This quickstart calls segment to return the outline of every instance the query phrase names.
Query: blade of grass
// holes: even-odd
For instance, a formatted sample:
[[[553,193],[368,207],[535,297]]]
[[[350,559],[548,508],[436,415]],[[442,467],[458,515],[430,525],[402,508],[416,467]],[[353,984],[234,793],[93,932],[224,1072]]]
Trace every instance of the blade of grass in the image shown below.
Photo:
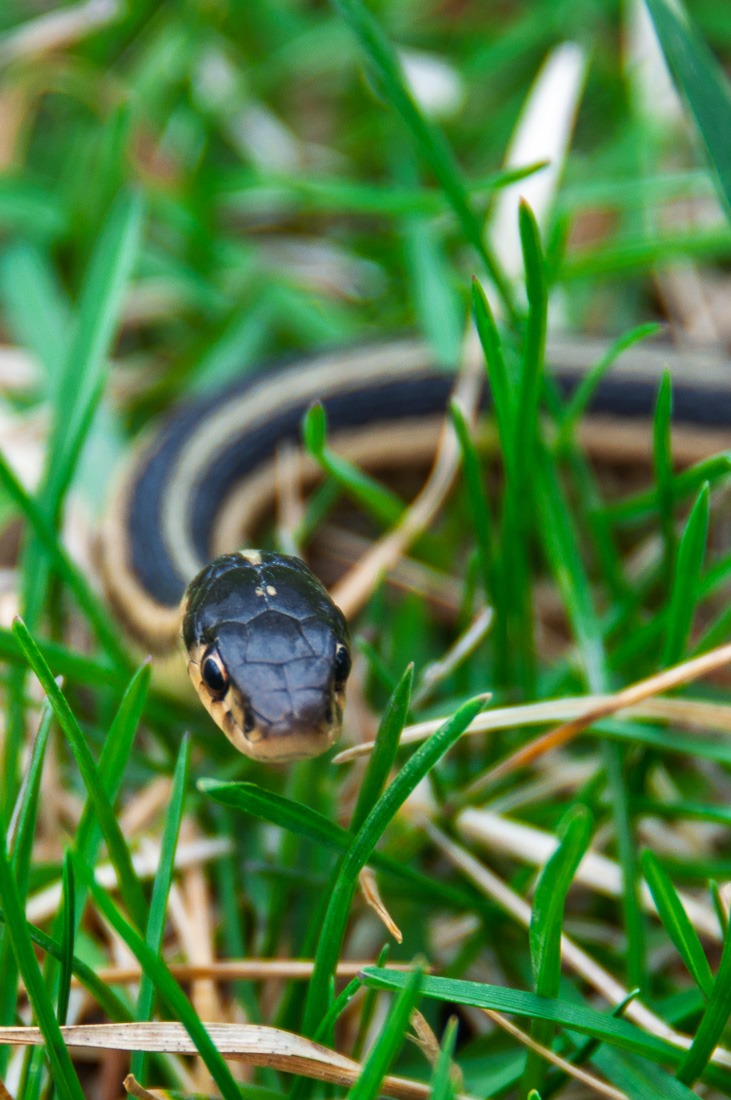
[[[452,281],[452,274],[442,243],[430,222],[420,216],[407,216],[404,220],[405,253],[409,272],[415,311],[419,320],[419,328],[431,347],[435,363],[447,366],[455,366],[459,363],[464,327],[464,311]]]
[[[608,676],[600,623],[594,607],[591,587],[582,559],[581,550],[576,537],[577,524],[563,492],[555,461],[548,450],[541,446],[533,475],[536,491],[536,502],[540,521],[538,534],[577,642],[586,682],[592,692],[601,693],[608,690]]]
[[[14,810],[8,843],[11,848],[11,866],[16,882],[19,899],[23,905],[27,895],[28,883],[38,811],[40,786],[46,750],[54,713],[47,701],[43,707],[40,725],[34,742],[27,773],[18,796],[18,801]],[[4,927],[0,939],[0,974],[4,975],[0,986],[0,1021],[4,1024],[14,1022],[17,1002],[17,970],[9,936]],[[1,1048],[0,1053],[0,1080],[5,1073],[10,1052],[9,1048]]]
[[[371,988],[364,991],[364,996],[362,1001],[357,1030],[352,1047],[352,1056],[357,1062],[362,1060],[364,1048],[371,1030],[371,1026],[379,995],[377,991]],[[383,968],[387,965],[390,953],[390,946],[387,942],[381,949],[377,957],[376,965]],[[359,976],[359,984],[362,989],[362,981]]]
[[[356,804],[350,824],[350,831],[356,834],[382,794],[395,760],[399,744],[400,735],[407,721],[414,675],[413,663],[408,666],[391,696],[380,723],[373,753],[369,760],[367,769],[361,784]]]
[[[601,249],[587,248],[566,255],[554,277],[554,282],[565,285],[577,280],[605,278],[614,274],[627,278],[633,272],[650,271],[670,263],[676,259],[699,260],[727,260],[731,254],[731,231],[724,223],[704,230],[697,227],[689,231],[664,230],[656,234],[628,235],[604,242]]]
[[[393,109],[398,113],[413,136],[422,155],[441,186],[456,215],[465,236],[482,260],[499,294],[508,315],[514,320],[517,315],[511,287],[495,258],[486,248],[482,228],[470,204],[469,196],[450,148],[440,131],[426,119],[415,102],[407,86],[397,54],[374,17],[360,0],[333,0],[333,4],[355,36],[378,77],[379,88]]]
[[[77,437],[103,380],[106,360],[112,341],[125,291],[138,251],[142,222],[142,202],[139,194],[122,193],[113,204],[88,267],[78,304],[76,324],[60,376],[56,407],[58,412],[51,433],[44,484],[39,500],[44,510],[54,521],[64,492],[73,473],[67,466],[78,449]]]
[[[708,530],[710,489],[707,481],[701,489],[695,501],[679,544],[674,580],[671,592],[662,661],[665,668],[677,663],[684,657],[686,651],[699,592],[699,581],[705,554]]]
[[[458,1021],[456,1017],[452,1016],[447,1023],[438,1057],[435,1062],[430,1083],[431,1100],[453,1100],[454,1090],[452,1075],[453,1060],[457,1037]]]
[[[128,673],[105,663],[79,654],[63,645],[50,641],[41,640],[36,643],[43,657],[56,673],[73,683],[124,690],[128,682]],[[196,721],[199,713],[182,702],[178,703],[169,696],[153,693],[145,703],[145,715],[165,728],[173,721],[179,724],[189,724],[199,730],[205,727]],[[8,664],[25,668],[27,664],[24,653],[11,630],[0,627],[0,660]]]
[[[350,1100],[376,1100],[380,1093],[381,1086],[391,1064],[403,1043],[412,1012],[418,1001],[422,976],[422,971],[417,968],[410,974],[389,1012],[382,1029],[369,1054],[356,1083],[349,1093]]]
[[[75,597],[80,608],[95,631],[100,643],[119,666],[127,667],[129,663],[125,648],[119,641],[119,626],[113,623],[104,607],[89,586],[85,578],[66,553],[40,507],[27,493],[9,466],[4,456],[0,452],[0,482],[33,531],[36,538],[46,553],[49,562]]]
[[[729,924],[729,920],[723,897],[718,882],[711,880],[709,884],[713,905],[716,916],[721,933],[724,940],[728,934]]]
[[[678,503],[699,490],[707,481],[711,486],[731,473],[731,452],[723,452],[700,462],[675,475],[672,482],[673,502]],[[654,515],[658,506],[657,488],[632,495],[616,503],[604,505],[601,515],[616,523],[641,522]]]
[[[140,197],[122,195],[114,205],[100,236],[82,288],[74,331],[69,342],[54,394],[54,417],[45,458],[45,468],[36,503],[53,528],[58,525],[64,495],[73,475],[80,451],[103,387],[104,367],[125,285],[136,252],[141,220]],[[15,670],[11,680],[2,803],[6,811],[14,797],[24,726],[24,671]],[[30,626],[34,629],[46,596],[49,567],[44,550],[35,536],[23,548],[21,577],[21,607]]]
[[[315,955],[314,972],[309,986],[303,1026],[305,1034],[312,1035],[328,1008],[329,983],[334,973],[360,871],[366,865],[380,837],[407,797],[458,739],[484,705],[484,696],[466,701],[408,760],[372,809],[345,854],[329,901]]]
[[[64,494],[72,478],[83,440],[91,422],[91,416],[102,389],[106,357],[110,347],[127,281],[137,252],[142,216],[140,196],[122,194],[114,205],[102,230],[81,291],[75,325],[59,375],[55,399],[54,418],[46,455],[45,471],[37,502],[41,512],[52,526],[56,528]],[[42,548],[34,537],[27,545],[23,557],[23,608],[26,619],[33,629],[45,596],[47,565]]]
[[[713,179],[728,214],[731,218],[731,86],[724,72],[689,19],[679,0],[646,0],[647,7],[653,20],[659,41],[671,72],[687,103],[694,118],[713,169]]]
[[[504,612],[501,608],[502,587],[496,574],[492,541],[492,522],[479,458],[463,410],[457,401],[451,400],[449,410],[461,451],[462,466],[474,529],[485,597],[486,602],[492,601],[498,617],[502,617]]]
[[[544,260],[538,226],[532,211],[525,201],[521,201],[519,212],[519,224],[525,271],[526,292],[528,300],[528,313],[525,331],[515,417],[515,434],[514,449],[519,483],[522,487],[528,482],[535,458],[535,449],[538,437],[538,412],[544,364],[548,300]]]
[[[73,868],[68,849],[64,852],[61,913],[62,923],[61,949],[62,953],[57,1002],[57,1018],[62,1027],[67,1021],[73,966],[75,931],[76,925],[74,909],[75,892]]]
[[[654,1062],[666,1063],[677,1067],[687,1053],[663,1039],[647,1032],[627,1021],[599,1012],[583,1003],[574,1003],[564,999],[546,999],[526,991],[469,981],[439,977],[424,976],[421,995],[448,1003],[493,1009],[517,1016],[541,1019],[597,1039],[610,1046],[635,1053]],[[362,972],[363,981],[367,986],[379,989],[402,989],[408,976],[403,972],[367,967]],[[723,1067],[709,1067],[705,1079],[727,1089],[731,1083],[731,1073]],[[731,982],[727,987],[727,995],[731,996]]]
[[[488,299],[478,281],[473,277],[472,290],[472,305],[475,322],[483,352],[505,470],[505,485],[498,543],[500,550],[492,568],[494,583],[490,589],[493,599],[497,600],[494,631],[495,678],[498,684],[507,685],[513,682],[514,649],[510,641],[513,631],[520,628],[522,597],[528,583],[519,527],[515,510],[511,503],[514,497],[513,487],[516,483],[516,465],[514,449],[515,383],[509,375],[502,343]],[[486,581],[484,550],[479,549],[481,571]],[[504,584],[498,579],[507,566],[509,570]],[[476,530],[479,545],[481,534]]]
[[[152,673],[149,657],[132,676],[109,728],[99,759],[98,772],[108,801],[113,805],[120,790],[123,777],[146,701]],[[102,836],[92,796],[88,794],[77,828],[74,848],[77,858],[89,866],[96,863]],[[85,894],[81,886],[76,897],[77,912],[83,908]]]
[[[412,211],[405,214],[400,222],[410,286],[410,295],[420,329],[432,350],[435,362],[442,366],[457,367],[460,361],[464,327],[464,309],[455,287],[452,273],[439,228],[435,221],[417,212]],[[409,156],[402,140],[391,151],[390,159],[395,178],[402,184],[418,185],[418,169],[414,156]]]
[[[558,825],[559,845],[541,872],[535,892],[530,925],[531,962],[536,993],[547,998],[556,998],[559,993],[561,970],[561,940],[566,898],[577,869],[591,842],[594,824],[592,815],[584,805],[575,805]],[[523,1092],[543,1088],[547,1064],[536,1052],[529,1050],[521,1086]],[[550,1048],[553,1028],[549,1021],[537,1020],[531,1024],[530,1035],[535,1042]]]
[[[24,652],[29,665],[38,678],[52,707],[76,760],[88,794],[94,805],[94,810],[106,842],[110,856],[118,876],[120,891],[138,928],[146,925],[147,909],[141,885],[135,873],[128,848],[115,817],[87,743],[63,694],[54,679],[49,668],[24,623],[17,618],[13,625],[13,632]]]
[[[507,465],[501,530],[502,560],[497,571],[506,593],[506,639],[496,632],[496,642],[515,654],[516,677],[526,697],[534,696],[536,684],[536,659],[530,557],[530,502],[539,432],[538,416],[544,365],[547,307],[547,290],[544,261],[538,227],[529,206],[521,200],[519,211],[519,225],[525,272],[528,313],[524,329],[520,371],[515,388],[515,410],[512,419],[512,456]]]
[[[676,541],[674,524],[672,483],[673,479],[673,466],[670,423],[672,414],[672,379],[669,371],[665,371],[662,376],[656,402],[653,421],[653,451],[658,507],[664,542],[664,558],[666,582],[669,588],[674,573],[676,552]]]
[[[215,1046],[195,1009],[157,952],[151,949],[142,937],[126,920],[104,891],[98,887],[92,876],[84,866],[76,863],[76,872],[83,880],[100,914],[127,945],[138,960],[144,973],[148,976],[157,993],[185,1028],[225,1100],[241,1100],[241,1093],[224,1059]]]
[[[690,1087],[702,1076],[722,1035],[731,1014],[731,937],[727,929],[720,962],[706,1007],[690,1047],[677,1071],[677,1076],[680,1081]]]
[[[556,440],[556,448],[559,452],[567,445],[580,420],[586,412],[596,388],[623,352],[640,342],[658,334],[662,329],[662,325],[653,322],[638,325],[618,338],[601,357],[582,377],[572,394],[560,418],[560,424]]]
[[[69,305],[46,254],[36,246],[23,242],[8,247],[0,257],[0,292],[5,307],[4,312],[15,340],[29,349],[44,366],[47,377],[47,390],[53,391],[62,357],[70,318]]]
[[[341,1014],[345,1010],[355,994],[362,988],[361,980],[357,977],[350,981],[338,996],[333,998],[330,1009],[320,1026],[314,1041],[319,1042],[327,1046],[334,1046],[334,1027]],[[294,1089],[289,1100],[294,1100]]]
[[[59,197],[51,190],[36,184],[28,178],[13,179],[7,176],[0,181],[0,225],[4,230],[35,238],[56,240],[67,228],[67,216]]]
[[[563,496],[554,459],[548,449],[542,449],[535,473],[541,538],[577,642],[587,684],[592,692],[603,693],[609,690],[610,683],[600,621],[594,609],[590,582],[583,564],[570,509]],[[646,949],[643,918],[639,898],[639,872],[623,765],[623,754],[620,746],[606,742],[601,750],[611,791],[611,801],[624,885],[622,902],[628,941],[627,963],[629,985],[644,987]]]
[[[681,957],[684,964],[700,989],[706,1001],[710,998],[713,986],[713,974],[698,936],[669,877],[651,851],[647,850],[642,854],[642,864],[644,875],[662,923]]]
[[[697,1095],[660,1067],[629,1053],[601,1047],[593,1056],[594,1062],[604,1075],[629,1096],[644,1100],[693,1100]]]
[[[252,783],[232,783],[204,778],[198,781],[198,789],[221,804],[291,831],[343,855],[352,843],[353,834],[308,806],[299,804],[273,792],[267,791]],[[458,909],[481,907],[479,896],[467,893],[459,888],[430,877],[409,865],[375,851],[368,861],[372,866],[398,880],[411,884],[420,895],[438,897],[447,904]]]
[[[473,276],[472,285],[472,306],[475,323],[483,352],[501,444],[501,450],[504,462],[510,467],[514,450],[513,441],[514,391],[512,381],[509,375],[500,337],[491,307],[483,289],[477,279]]]
[[[84,656],[58,643],[42,640],[39,647],[44,657],[54,668],[56,673],[73,682],[79,683],[114,686],[118,686],[127,679],[120,670],[104,663]],[[9,664],[25,666],[25,657],[12,632],[5,628],[0,628],[0,659]]]
[[[145,936],[148,947],[156,954],[161,954],[169,893],[173,875],[175,854],[181,825],[190,764],[190,737],[185,735],[182,742],[173,777],[173,785],[167,810],[159,863],[153,884],[148,921]],[[146,1021],[152,1018],[154,999],[154,986],[148,975],[142,974],[135,1016],[136,1021]],[[144,1078],[147,1060],[146,1051],[136,1051],[132,1057],[130,1071],[139,1081]]]
[[[388,527],[395,525],[402,516],[405,506],[398,496],[365,473],[352,463],[333,452],[326,444],[327,426],[326,412],[322,404],[317,402],[308,409],[303,421],[303,434],[306,447],[323,469],[339,486],[349,496],[377,521]]]
[[[326,212],[331,215],[336,212],[400,217],[412,214],[427,216],[442,214],[450,208],[443,191],[430,187],[381,185],[336,177],[292,175],[269,172],[260,180],[248,169],[241,171],[234,170],[222,174],[223,181],[220,191],[225,202],[235,206],[239,197],[249,198],[261,187],[268,194],[272,186],[294,194],[305,209]],[[546,161],[541,161],[524,167],[503,169],[475,180],[465,180],[465,187],[473,200],[484,204],[500,189],[523,180],[546,167]],[[705,179],[703,175],[688,173],[670,181],[661,176],[655,179],[656,185],[664,185],[671,196],[702,188]]]
[[[27,928],[22,904],[13,875],[3,839],[0,843],[0,893],[6,920],[5,926],[11,941],[17,965],[35,1015],[42,1032],[56,1090],[60,1100],[83,1100],[84,1095],[62,1036],[49,994],[46,988]]]
[[[601,1054],[602,1048],[600,1042],[595,1039],[586,1039],[576,1047],[571,1056],[570,1060],[573,1065],[582,1066],[592,1058],[601,1066]],[[626,1008],[640,993],[640,989],[635,989],[627,994],[623,1000],[612,1008],[611,1015],[618,1017],[622,1016]],[[552,1090],[557,1091],[565,1083],[569,1082],[569,1075],[559,1070],[551,1081]],[[617,1055],[616,1050],[608,1053],[612,1059],[616,1059]],[[668,1079],[677,1083],[673,1077]]]
[[[117,995],[113,988],[98,978],[94,970],[77,956],[73,956],[72,962],[74,974],[81,984],[109,1018],[113,1021],[133,1021],[133,1015],[126,1003]],[[39,949],[59,962],[62,962],[64,950],[61,943],[33,924],[26,922],[26,930],[30,939]],[[0,908],[0,921],[5,926],[6,920],[4,911]]]
[[[44,760],[53,719],[53,711],[47,700],[43,706],[38,732],[35,738],[27,772],[14,813],[8,843],[12,845],[11,862],[21,899],[26,897],[39,804],[39,796]]]

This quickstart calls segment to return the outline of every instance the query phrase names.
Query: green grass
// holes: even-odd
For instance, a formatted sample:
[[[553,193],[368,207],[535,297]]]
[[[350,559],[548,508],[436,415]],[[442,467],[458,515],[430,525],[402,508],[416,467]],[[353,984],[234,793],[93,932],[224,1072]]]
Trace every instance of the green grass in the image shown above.
[[[58,1024],[76,1019],[80,981],[89,1020],[182,1022],[221,1095],[259,1100],[326,1100],[334,1091],[308,1075],[259,1066],[241,1083],[207,1031],[205,988],[175,980],[170,967],[190,955],[312,959],[311,980],[242,981],[216,987],[222,1017],[284,1028],[356,1058],[365,1068],[351,1091],[357,1100],[380,1096],[389,1073],[420,1081],[435,1096],[563,1097],[570,1077],[458,1006],[505,1011],[538,1041],[641,1100],[731,1095],[731,1071],[710,1059],[716,1044],[731,1048],[728,922],[721,887],[728,875],[728,735],[623,714],[606,718],[538,765],[479,786],[494,765],[533,737],[530,729],[462,737],[490,691],[495,705],[618,689],[731,638],[725,516],[731,451],[678,468],[674,455],[672,354],[656,395],[654,422],[636,426],[648,459],[629,471],[590,459],[581,445],[594,391],[653,339],[692,338],[665,285],[678,260],[702,286],[728,286],[731,21],[724,0],[688,5],[652,0],[647,5],[687,115],[685,130],[637,100],[617,5],[606,0],[512,0],[496,15],[484,5],[372,4],[133,4],[47,53],[5,57],[40,8],[17,0],[0,11],[4,133],[0,177],[0,379],[6,344],[33,357],[33,379],[2,392],[2,414],[18,418],[0,446],[0,548],[20,620],[0,626],[2,769],[0,777],[0,1026],[35,1020],[44,1046],[24,1055],[0,1046],[0,1080],[16,1082],[17,1100],[96,1095],[101,1069],[67,1050]],[[457,363],[467,317],[476,325],[495,407],[475,429],[457,402],[449,410],[460,453],[455,490],[411,555],[453,609],[448,616],[417,590],[380,585],[353,626],[357,655],[346,734],[377,739],[367,765],[334,766],[330,758],[270,769],[237,755],[190,700],[168,698],[128,644],[79,549],[129,444],[179,400],[210,392],[269,358],[417,331],[446,370]],[[484,231],[498,193],[513,182],[541,179],[541,162],[504,168],[505,151],[543,57],[566,39],[577,40],[590,60],[576,127],[553,206],[539,225],[528,202],[516,208],[523,276],[509,280]],[[302,439],[324,474],[290,539],[305,554],[321,552],[332,520],[372,539],[400,521],[411,488],[345,462],[329,439],[321,405],[305,417]],[[535,876],[504,850],[471,842],[460,815],[465,804],[541,828],[558,846]],[[533,909],[528,931],[435,849],[422,826],[428,815]],[[567,330],[601,338],[602,350],[571,397],[560,394],[544,364],[556,317]],[[408,83],[411,50],[448,63],[460,104],[434,113]],[[623,987],[617,999],[603,1000],[560,956],[561,934],[570,936]],[[130,1067],[142,1085],[193,1095],[177,1060],[137,1050]],[[487,604],[493,611],[489,632],[425,694],[423,671],[448,653]],[[617,863],[621,887],[611,898],[576,882],[576,868],[590,843]],[[140,985],[117,989],[97,973],[115,960],[114,936],[139,960]],[[368,866],[403,940],[396,943],[359,894],[359,873]],[[637,1025],[638,1000],[692,1041],[687,1051]],[[403,726],[436,716],[440,728],[415,751],[398,743]],[[681,690],[731,711],[731,697],[722,678]],[[191,839],[225,841],[225,848],[187,869]],[[426,1054],[408,1041],[415,1007],[434,1035]],[[337,963],[350,957],[377,963],[353,979],[336,977]],[[707,913],[701,930],[682,897],[691,885]],[[151,841],[161,853],[151,876],[139,870]],[[103,887],[93,871],[108,862],[118,885]],[[640,893],[644,875],[659,911],[651,916]],[[696,205],[697,223],[683,221],[676,200]],[[37,909],[48,886],[58,901]]]

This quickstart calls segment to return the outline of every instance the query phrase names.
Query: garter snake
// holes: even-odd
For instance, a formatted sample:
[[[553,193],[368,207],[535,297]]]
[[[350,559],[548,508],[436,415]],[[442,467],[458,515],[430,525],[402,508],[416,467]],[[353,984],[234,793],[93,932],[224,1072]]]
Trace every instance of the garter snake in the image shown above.
[[[275,495],[275,448],[284,441],[298,442],[303,414],[312,402],[321,400],[329,417],[332,448],[367,468],[426,462],[434,451],[454,377],[434,366],[424,345],[411,339],[330,352],[251,373],[221,391],[183,405],[137,448],[120,481],[100,533],[102,579],[111,603],[135,639],[154,654],[173,651],[181,634],[191,679],[206,709],[238,749],[256,759],[285,760],[323,752],[339,735],[350,656],[347,624],[319,581],[299,559],[257,550],[238,550],[251,544],[257,525]],[[599,383],[594,393],[583,442],[617,459],[647,452],[648,424],[662,370],[673,357],[674,450],[686,462],[731,445],[731,371],[727,362],[713,356],[686,356],[648,347],[627,353]],[[560,391],[569,395],[602,349],[589,343],[562,342],[549,348],[547,358]],[[303,458],[303,479],[312,481],[318,476],[314,462]]]

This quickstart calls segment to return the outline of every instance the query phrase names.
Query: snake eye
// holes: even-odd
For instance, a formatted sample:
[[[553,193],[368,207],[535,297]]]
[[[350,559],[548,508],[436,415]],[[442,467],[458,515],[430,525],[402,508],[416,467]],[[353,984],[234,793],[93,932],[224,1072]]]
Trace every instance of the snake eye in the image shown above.
[[[338,644],[336,647],[334,661],[334,676],[336,684],[344,684],[350,674],[352,663],[350,653],[344,644]]]
[[[214,648],[206,653],[201,664],[201,676],[214,699],[222,699],[228,687],[228,676],[219,654]]]

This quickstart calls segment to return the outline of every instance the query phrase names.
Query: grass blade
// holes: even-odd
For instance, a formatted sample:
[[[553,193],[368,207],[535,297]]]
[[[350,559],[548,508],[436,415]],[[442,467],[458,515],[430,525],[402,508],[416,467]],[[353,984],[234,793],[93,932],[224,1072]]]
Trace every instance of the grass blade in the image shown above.
[[[120,788],[123,776],[146,701],[151,679],[152,667],[148,658],[140,667],[129,682],[110,727],[100,755],[98,770],[109,803],[114,804]],[[77,858],[88,864],[95,864],[102,835],[91,794],[89,795],[82,812],[76,834],[75,847]],[[77,907],[83,904],[77,893]]]
[[[47,701],[43,707],[39,728],[34,742],[27,774],[19,795],[19,799],[13,815],[14,825],[11,858],[12,865],[21,898],[25,897],[32,855],[32,849],[36,825],[43,766],[54,712]]]
[[[627,1052],[620,1053],[614,1049],[600,1048],[592,1055],[596,1065],[612,1083],[621,1089],[630,1097],[636,1097],[642,1100],[694,1100],[698,1095],[658,1066]]]
[[[83,1092],[61,1033],[49,994],[46,988],[27,928],[22,904],[7,855],[4,840],[0,840],[0,891],[6,922],[5,926],[12,945],[17,965],[38,1023],[42,1031],[57,1093],[61,1100],[83,1100]]]
[[[14,838],[7,837],[11,847],[11,864],[21,905],[25,903],[38,813],[40,786],[46,750],[54,713],[47,701],[43,708],[40,725],[34,742],[27,773],[18,796],[18,801],[14,810],[10,832]],[[14,1021],[17,1001],[17,972],[9,936],[4,928],[0,940],[0,973],[3,979],[0,989],[0,1022],[10,1024]],[[10,1050],[4,1047],[0,1051],[0,1080],[5,1073]]]
[[[497,609],[497,615],[503,617],[499,607],[501,601],[501,585],[495,575],[491,528],[492,522],[479,457],[461,406],[454,399],[448,407],[460,447],[462,466],[474,529],[485,597],[486,601],[492,600]]]
[[[672,486],[673,502],[678,503],[699,490],[705,482],[712,484],[728,476],[731,471],[731,452],[723,452],[698,463],[680,472],[673,477]],[[658,508],[658,499],[657,488],[631,495],[622,501],[604,506],[601,515],[615,522],[640,522],[653,515]]]
[[[535,474],[538,488],[537,499],[541,520],[540,535],[577,642],[587,684],[592,692],[601,693],[608,690],[610,684],[600,622],[593,605],[592,589],[583,562],[570,509],[563,496],[555,461],[548,450],[542,448]],[[645,970],[645,946],[644,923],[638,896],[639,880],[635,842],[629,810],[622,751],[618,745],[605,743],[602,752],[609,786],[624,885],[623,906],[628,943],[628,977],[631,985],[641,985]]]
[[[722,1035],[731,1014],[731,936],[727,929],[721,959],[708,1002],[690,1048],[685,1055],[676,1076],[682,1083],[691,1086],[701,1077]]]
[[[471,206],[468,194],[452,153],[442,134],[424,116],[415,102],[406,84],[396,52],[371,13],[360,0],[332,0],[335,6],[355,36],[377,75],[380,89],[393,109],[399,114],[414,138],[419,150],[440,184],[458,219],[465,237],[480,257],[499,293],[506,311],[513,319],[517,316],[510,285],[494,257],[485,246],[482,228]]]
[[[670,70],[692,113],[713,169],[714,182],[731,218],[731,86],[722,69],[693,25],[678,0],[645,0]]]
[[[88,269],[80,297],[75,328],[70,340],[66,357],[60,372],[55,399],[55,415],[46,457],[45,476],[37,499],[41,511],[55,528],[63,497],[72,477],[84,435],[90,424],[92,411],[101,391],[105,366],[127,281],[137,253],[142,217],[142,206],[139,196],[122,194],[113,206],[99,239]],[[40,547],[34,539],[27,547],[23,562],[24,580],[24,604],[26,618],[33,626],[45,593],[45,567]]]
[[[525,267],[526,289],[529,307],[525,333],[515,421],[515,459],[521,488],[527,483],[533,466],[538,435],[538,411],[544,363],[548,300],[544,261],[539,230],[533,213],[525,202],[521,200],[519,216],[520,234]]]
[[[448,750],[453,746],[484,705],[483,696],[465,702],[408,760],[372,809],[345,854],[330,898],[316,952],[314,972],[309,986],[303,1027],[306,1034],[312,1035],[327,1010],[330,984],[340,952],[351,903],[361,869],[365,866],[383,832],[408,796]]]
[[[80,982],[109,1018],[113,1021],[130,1021],[134,1018],[126,1003],[116,994],[113,988],[100,980],[93,969],[76,956],[73,956],[72,962],[73,972]],[[33,924],[26,922],[27,934],[33,944],[60,963],[63,958],[63,948],[61,943]],[[0,908],[0,922],[6,923],[5,912]]]
[[[341,854],[347,851],[353,840],[353,834],[313,809],[251,783],[232,783],[204,778],[198,781],[198,789],[222,805],[251,815],[313,841]],[[445,904],[458,908],[480,908],[480,895],[467,893],[459,888],[432,878],[412,867],[375,851],[369,861],[373,867],[404,883],[412,885],[419,894],[439,897]]]
[[[349,1093],[350,1100],[377,1100],[384,1077],[403,1042],[412,1012],[418,1000],[423,973],[418,967],[408,975],[408,979],[393,1004],[379,1036],[372,1047],[358,1080]]]
[[[672,378],[667,370],[662,377],[658,393],[653,420],[653,452],[658,506],[665,547],[664,552],[666,581],[669,587],[672,580],[675,565],[676,543],[674,521],[672,484],[674,471],[673,466],[670,423],[672,414]]]
[[[469,981],[439,977],[424,976],[421,995],[448,1003],[493,1009],[522,1017],[542,1019],[592,1037],[612,1046],[635,1053],[652,1061],[677,1066],[687,1055],[683,1050],[627,1021],[599,1012],[582,1002],[578,1003],[564,999],[546,999],[526,991]],[[408,976],[404,972],[368,967],[361,973],[366,986],[381,989],[402,989]],[[731,1085],[731,1073],[724,1068],[713,1066],[704,1078],[728,1090]],[[731,982],[727,982],[726,995],[731,998]]]
[[[577,643],[586,681],[591,691],[600,693],[608,689],[608,677],[600,623],[594,607],[591,587],[582,558],[576,532],[577,526],[563,492],[556,464],[550,452],[541,446],[534,472],[538,512],[540,519],[539,535],[547,561],[553,573],[555,583],[560,594]]]
[[[57,1002],[57,1017],[59,1024],[63,1026],[67,1021],[70,992],[73,969],[75,930],[76,925],[74,909],[75,892],[73,868],[68,850],[64,853],[62,887],[62,928],[61,947],[62,953]]]
[[[509,375],[500,337],[491,307],[483,289],[477,279],[472,279],[472,306],[475,323],[483,351],[500,438],[503,460],[508,466],[512,462],[513,450],[513,385]]]
[[[435,362],[442,366],[455,368],[459,364],[464,330],[464,308],[456,289],[441,237],[433,220],[414,212],[405,215],[402,221],[405,254],[411,287],[411,296],[420,329],[430,346]],[[395,175],[403,181],[415,182],[417,178],[416,164],[404,156],[404,149],[400,146],[394,159]]]
[[[456,1017],[451,1017],[446,1027],[439,1055],[434,1066],[430,1084],[431,1100],[453,1100],[454,1092],[452,1077],[452,1063],[457,1037],[458,1021]]]
[[[95,631],[99,641],[117,664],[125,667],[129,664],[125,648],[119,641],[119,628],[110,618],[105,608],[91,589],[83,575],[68,556],[40,507],[25,490],[9,466],[4,456],[0,452],[0,482],[31,528],[40,545],[47,555],[48,560],[75,597],[80,608]]]
[[[100,235],[85,278],[79,301],[76,324],[59,381],[57,408],[61,414],[55,420],[49,447],[47,471],[42,498],[54,515],[71,474],[67,463],[78,448],[76,439],[103,380],[106,358],[110,349],[127,283],[138,252],[142,221],[142,201],[138,194],[122,193],[114,203]]]
[[[44,366],[47,377],[47,389],[52,392],[56,384],[59,366],[63,356],[68,329],[70,310],[47,255],[39,248],[24,242],[7,248],[0,258],[0,288],[6,316],[16,341],[29,349]]]
[[[394,763],[402,730],[407,720],[413,683],[414,666],[410,663],[390,698],[380,723],[374,747],[359,792],[357,801],[350,824],[350,831],[356,834],[382,793]]]
[[[567,445],[580,420],[589,406],[596,388],[620,356],[637,343],[658,334],[663,326],[653,322],[638,325],[618,338],[601,357],[582,377],[572,394],[560,418],[560,425],[556,440],[556,450],[560,451]]]
[[[405,506],[398,496],[365,473],[352,463],[333,452],[326,444],[327,422],[325,409],[319,401],[309,408],[303,420],[303,436],[307,448],[322,468],[340,487],[347,494],[369,514],[379,522],[388,527],[396,524],[402,516]]]
[[[706,1001],[710,998],[713,986],[713,975],[699,938],[670,879],[652,852],[646,850],[642,856],[642,865],[644,874],[663,925],[679,953],[686,967],[700,989]]]
[[[190,763],[190,735],[184,735],[173,776],[171,796],[169,801],[161,846],[160,859],[153,885],[145,939],[150,949],[157,954],[161,952],[166,919],[168,898],[174,870],[174,861],[183,813]],[[154,1001],[154,986],[148,975],[142,974],[135,1015],[137,1021],[151,1020]],[[145,1051],[138,1051],[133,1054],[131,1062],[131,1073],[139,1080],[143,1080],[147,1058]]]
[[[120,891],[133,918],[140,928],[146,925],[147,909],[142,888],[133,868],[129,851],[100,778],[98,770],[79,726],[64,696],[54,679],[48,666],[23,622],[17,618],[13,625],[13,632],[25,654],[29,665],[37,676],[52,707],[76,760],[89,797],[92,803],[118,877]]]
[[[678,550],[676,566],[668,611],[665,644],[662,659],[665,668],[679,662],[685,654],[699,593],[699,581],[705,555],[709,518],[709,504],[710,490],[707,481],[699,492],[688,519]]]
[[[537,994],[547,998],[558,997],[561,971],[561,939],[566,898],[577,869],[589,846],[593,831],[593,817],[585,806],[577,805],[563,818],[558,828],[560,844],[541,872],[535,892],[530,925],[531,962]],[[524,1092],[542,1088],[546,1069],[545,1061],[535,1051],[529,1051],[521,1088]],[[531,1026],[531,1039],[545,1047],[550,1047],[553,1028],[549,1022],[536,1019]]]
[[[157,952],[152,950],[141,936],[126,920],[104,891],[95,883],[92,876],[82,864],[76,864],[76,870],[93,898],[96,906],[103,917],[128,946],[138,960],[142,969],[154,986],[156,991],[188,1032],[207,1068],[225,1100],[241,1100],[241,1093],[224,1059],[215,1046],[193,1006]]]

